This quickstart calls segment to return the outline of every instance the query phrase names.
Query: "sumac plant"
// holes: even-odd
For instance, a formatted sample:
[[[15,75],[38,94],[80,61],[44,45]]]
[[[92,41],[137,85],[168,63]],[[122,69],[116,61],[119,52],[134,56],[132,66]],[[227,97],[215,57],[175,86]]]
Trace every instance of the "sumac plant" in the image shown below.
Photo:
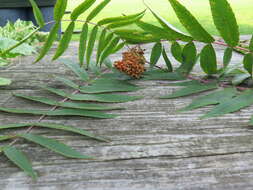
[[[178,111],[188,111],[210,105],[216,105],[200,118],[206,118],[218,116],[237,111],[253,104],[253,89],[251,88],[253,72],[253,37],[247,47],[241,47],[239,39],[239,28],[233,11],[227,0],[209,0],[214,24],[223,40],[218,40],[208,33],[205,29],[184,5],[178,0],[168,0],[179,20],[189,33],[184,33],[170,24],[170,23],[144,2],[146,9],[138,13],[130,15],[121,15],[117,17],[104,18],[96,22],[92,21],[112,0],[104,0],[95,6],[96,0],[85,0],[73,10],[70,16],[70,20],[63,20],[67,5],[67,0],[57,0],[54,12],[54,20],[46,24],[42,15],[34,0],[29,0],[33,8],[38,27],[35,31],[19,42],[1,53],[3,56],[22,44],[38,30],[47,24],[55,23],[35,62],[39,62],[46,55],[57,39],[57,33],[61,22],[70,22],[58,45],[52,60],[58,59],[67,49],[73,35],[76,22],[83,23],[80,37],[78,57],[80,63],[75,63],[62,59],[63,63],[76,74],[84,85],[77,84],[67,78],[57,76],[55,79],[74,90],[72,94],[62,90],[42,85],[43,89],[65,99],[59,102],[50,98],[38,96],[30,96],[23,94],[13,94],[18,98],[36,102],[54,107],[48,111],[29,109],[0,107],[0,111],[9,113],[41,115],[39,122],[4,125],[0,126],[0,130],[19,128],[28,128],[22,133],[0,136],[0,141],[7,141],[0,149],[6,157],[32,177],[36,179],[37,175],[24,153],[13,145],[21,138],[40,145],[69,158],[96,159],[91,156],[84,155],[58,141],[38,135],[32,135],[31,130],[37,127],[41,127],[66,131],[89,137],[99,141],[108,141],[108,139],[94,135],[89,132],[72,126],[50,123],[45,123],[41,121],[47,116],[57,116],[61,115],[89,117],[102,119],[113,118],[118,115],[105,113],[106,110],[115,110],[123,108],[100,105],[98,103],[115,103],[133,101],[142,98],[138,96],[120,95],[113,93],[136,91],[141,88],[129,82],[129,77],[148,80],[161,80],[178,81],[170,85],[183,86],[179,90],[168,95],[163,95],[160,99],[171,99],[205,92],[205,95],[198,97],[189,105]],[[218,65],[214,45],[220,45],[225,47],[222,66]],[[122,60],[115,62],[113,66],[108,57],[125,47],[129,50],[123,53]],[[244,55],[242,63],[235,65],[230,64],[234,51],[241,51]],[[154,43],[149,61],[145,58],[141,44]],[[149,11],[160,25],[153,25],[142,20],[143,16]],[[164,45],[167,40],[171,44],[170,52],[179,64],[175,65],[171,62]],[[198,63],[204,74],[194,75],[190,73]],[[195,43],[201,41],[204,45],[201,51],[197,52]],[[157,65],[159,58],[163,57],[166,68]],[[88,11],[87,18],[80,20],[79,16]],[[106,66],[112,73],[105,73],[102,66]],[[136,25],[135,29],[129,29],[128,25]],[[253,126],[253,117],[249,123]],[[92,74],[87,74],[89,69]]]

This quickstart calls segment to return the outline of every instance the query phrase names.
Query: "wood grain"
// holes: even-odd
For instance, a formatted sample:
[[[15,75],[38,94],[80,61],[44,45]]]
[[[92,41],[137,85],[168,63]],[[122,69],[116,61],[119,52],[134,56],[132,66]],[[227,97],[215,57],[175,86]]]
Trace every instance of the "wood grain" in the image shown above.
[[[115,111],[121,116],[115,119],[101,120],[87,119],[79,117],[49,117],[43,121],[69,124],[112,139],[111,143],[101,143],[82,137],[59,131],[35,128],[32,133],[42,134],[49,137],[53,137],[71,146],[85,154],[96,156],[97,160],[90,161],[66,159],[36,145],[22,141],[17,145],[29,155],[35,169],[39,174],[38,182],[34,182],[21,171],[14,166],[1,155],[0,160],[0,190],[22,189],[37,190],[71,189],[104,190],[175,190],[218,189],[222,190],[227,189],[252,189],[253,165],[253,131],[247,124],[252,114],[253,106],[233,114],[228,114],[222,117],[204,120],[199,120],[198,117],[210,108],[205,108],[183,113],[177,113],[176,110],[190,103],[194,96],[169,100],[160,100],[156,98],[171,92],[179,87],[168,86],[169,82],[159,81],[138,81],[135,83],[146,89],[129,93],[135,95],[145,95],[144,99],[132,102],[116,104],[128,108],[125,110]],[[59,61],[51,64],[50,55],[36,65],[30,64],[35,57],[25,57],[16,61],[10,68],[0,71],[0,75],[4,77],[10,77],[14,79],[14,83],[10,87],[1,88],[0,101],[1,106],[48,109],[51,107],[26,101],[13,97],[11,93],[23,93],[31,95],[43,95],[58,98],[40,89],[37,85],[42,84],[63,88],[63,85],[54,81],[54,75],[64,75],[76,79]],[[5,114],[0,113],[0,123],[4,124],[16,122],[23,122],[36,121],[37,117],[26,115]],[[65,58],[77,59],[77,44],[72,42],[72,46],[66,54]],[[236,63],[242,59],[241,55],[235,54],[232,61]],[[224,50],[224,48],[216,47],[220,59]],[[147,54],[150,53],[150,46],[147,46]],[[119,54],[112,59],[119,59]]]

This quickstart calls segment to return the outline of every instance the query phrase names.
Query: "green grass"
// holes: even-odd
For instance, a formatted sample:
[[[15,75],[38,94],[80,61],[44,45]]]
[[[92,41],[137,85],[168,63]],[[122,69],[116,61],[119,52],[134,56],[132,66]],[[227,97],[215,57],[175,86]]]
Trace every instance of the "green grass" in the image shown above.
[[[235,13],[240,29],[240,34],[253,34],[253,5],[252,0],[228,0],[232,7]],[[130,14],[138,12],[144,10],[145,6],[143,5],[142,0],[112,0],[110,4],[98,15],[94,22],[101,19],[106,17],[117,16],[124,14]],[[193,14],[207,30],[213,35],[219,35],[213,23],[212,19],[209,5],[208,0],[180,0]],[[186,31],[179,22],[169,4],[168,0],[145,0],[151,7],[168,21],[176,27],[184,31]],[[68,10],[72,10],[80,3],[85,0],[69,0]],[[146,15],[144,16],[143,20],[150,23],[157,24],[157,23],[153,16],[147,11]],[[82,26],[82,23],[77,23],[76,30],[80,30]],[[67,22],[63,22],[63,31],[68,24]],[[81,16],[80,19],[85,19],[85,17],[89,12]],[[74,36],[74,40],[78,38],[78,36]],[[69,15],[64,17],[68,20]],[[101,3],[101,0],[97,1]]]

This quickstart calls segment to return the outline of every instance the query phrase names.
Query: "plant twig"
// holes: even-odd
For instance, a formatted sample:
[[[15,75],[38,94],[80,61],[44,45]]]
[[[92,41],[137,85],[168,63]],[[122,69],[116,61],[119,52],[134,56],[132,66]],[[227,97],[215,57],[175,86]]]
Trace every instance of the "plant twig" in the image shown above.
[[[233,47],[233,48],[247,52],[251,52],[250,51],[249,49],[238,46],[237,46]],[[230,47],[229,45],[223,42],[217,41],[213,42],[213,44],[215,44],[223,46]]]

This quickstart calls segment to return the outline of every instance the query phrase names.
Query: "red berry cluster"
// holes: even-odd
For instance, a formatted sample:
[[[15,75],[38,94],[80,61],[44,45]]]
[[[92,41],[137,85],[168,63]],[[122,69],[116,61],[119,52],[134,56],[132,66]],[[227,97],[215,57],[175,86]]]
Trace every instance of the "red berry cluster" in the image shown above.
[[[135,47],[126,52],[123,53],[123,59],[120,61],[116,61],[114,64],[115,68],[122,72],[123,72],[130,76],[134,78],[140,78],[143,72],[145,72],[145,70],[144,63],[145,65],[144,51],[140,48]]]

